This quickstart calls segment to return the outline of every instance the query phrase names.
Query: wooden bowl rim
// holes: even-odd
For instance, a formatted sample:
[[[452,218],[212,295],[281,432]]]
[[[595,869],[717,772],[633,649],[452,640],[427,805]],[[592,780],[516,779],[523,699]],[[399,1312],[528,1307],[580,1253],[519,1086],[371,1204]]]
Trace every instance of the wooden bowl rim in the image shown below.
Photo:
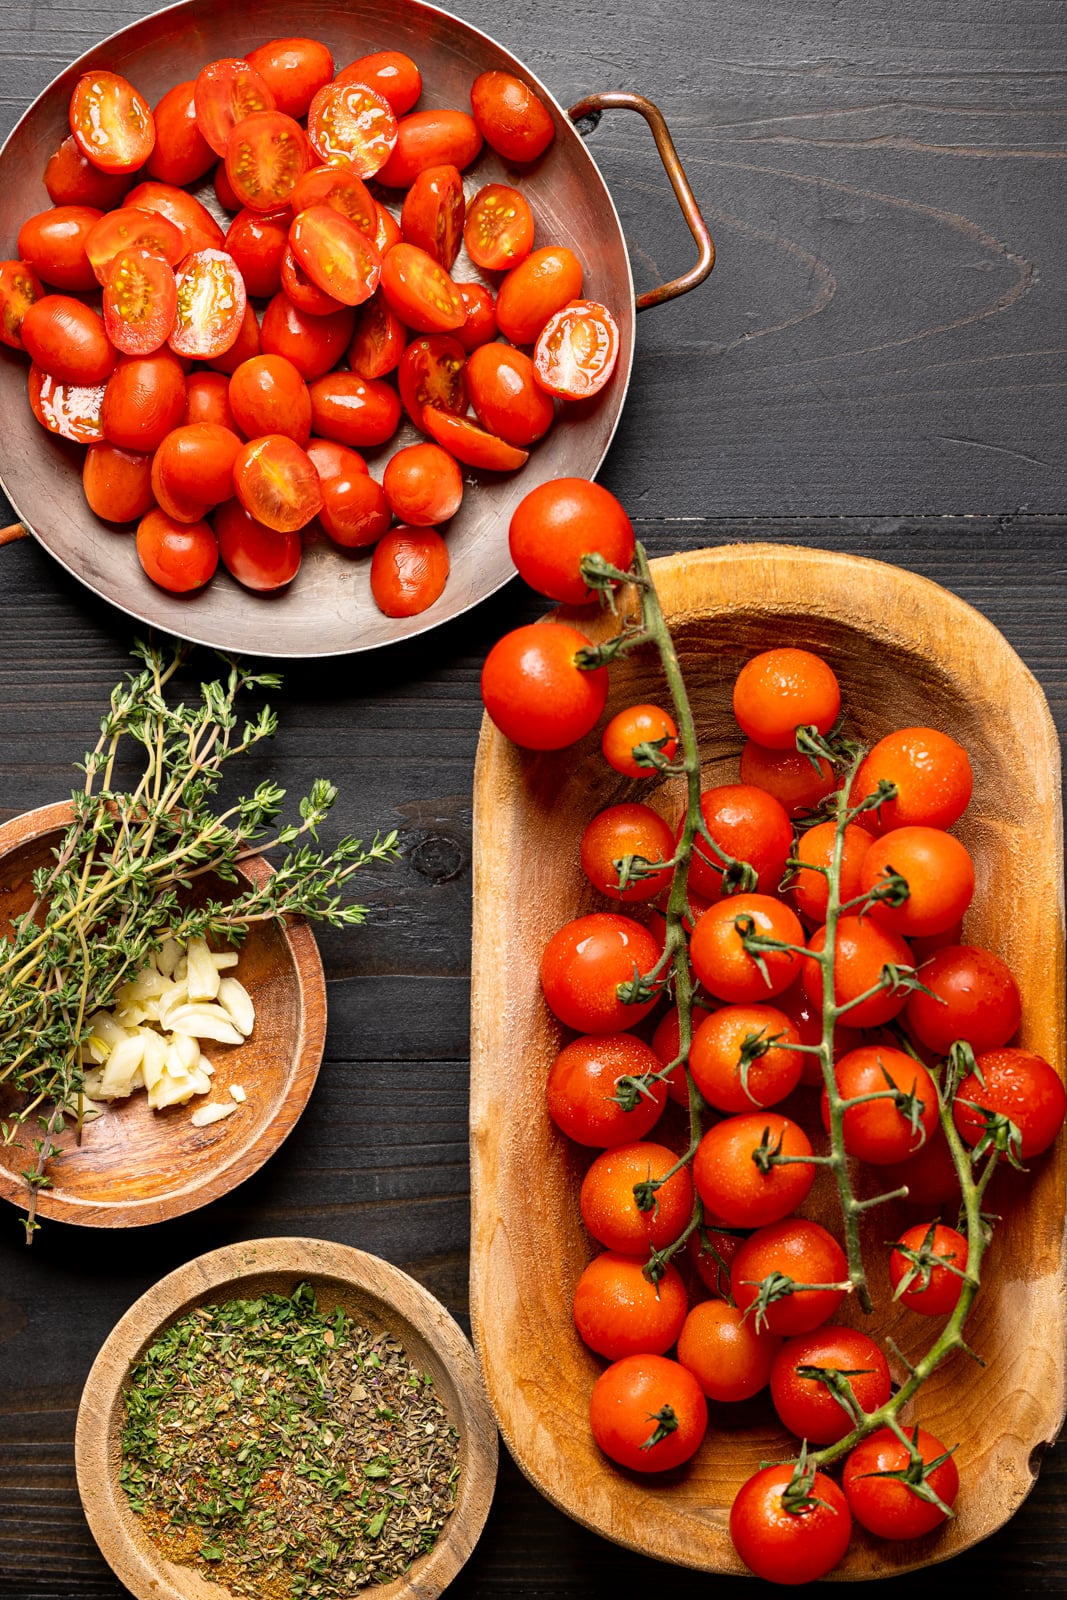
[[[274,1111],[250,1143],[238,1145],[226,1159],[189,1185],[170,1190],[159,1197],[114,1201],[73,1197],[59,1187],[40,1190],[36,1212],[41,1217],[87,1227],[120,1227],[143,1226],[186,1214],[222,1196],[256,1172],[285,1140],[306,1104],[316,1080],[323,1055],[326,1026],[326,989],[321,957],[310,925],[303,919],[293,919],[281,929],[292,959],[298,1002],[296,1033],[301,1045],[290,1067],[284,1091],[278,1098]],[[72,816],[71,801],[59,801],[31,810],[0,824],[0,864],[14,850],[66,827]],[[252,883],[261,882],[275,870],[263,856],[252,856],[239,864],[237,871]],[[0,1197],[23,1206],[25,1187],[0,1166]],[[288,1122],[280,1116],[286,1106],[295,1112]]]
[[[112,1444],[114,1419],[132,1365],[163,1330],[196,1304],[240,1297],[242,1284],[276,1275],[312,1283],[317,1289],[334,1282],[359,1291],[381,1308],[381,1322],[410,1349],[410,1333],[430,1347],[456,1390],[462,1467],[455,1506],[436,1544],[399,1579],[355,1591],[382,1600],[431,1600],[451,1582],[471,1554],[484,1525],[494,1492],[498,1453],[497,1428],[471,1344],[445,1307],[423,1285],[386,1260],[343,1244],[313,1238],[273,1237],[225,1246],[200,1256],[162,1278],[141,1296],[118,1321],[98,1353],[83,1389],[76,1422],[75,1459],[79,1495],[91,1533],[115,1574],[139,1600],[227,1600],[233,1591],[199,1576],[195,1569],[167,1562],[144,1533],[119,1483]]]

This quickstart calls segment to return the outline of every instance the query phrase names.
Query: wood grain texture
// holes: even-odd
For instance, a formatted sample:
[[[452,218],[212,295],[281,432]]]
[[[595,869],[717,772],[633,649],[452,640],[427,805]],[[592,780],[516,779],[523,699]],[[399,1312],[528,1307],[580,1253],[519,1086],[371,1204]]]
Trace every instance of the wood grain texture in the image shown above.
[[[497,1432],[471,1346],[453,1319],[424,1287],[377,1257],[319,1239],[268,1239],[209,1252],[168,1275],[132,1306],[109,1336],[92,1367],[79,1406],[76,1434],[76,1470],[82,1505],[103,1555],[137,1600],[227,1600],[232,1590],[164,1557],[145,1532],[118,1480],[129,1369],[165,1330],[196,1307],[271,1293],[291,1294],[300,1283],[311,1282],[321,1314],[329,1316],[339,1305],[358,1327],[398,1338],[411,1364],[432,1377],[436,1394],[458,1436],[458,1476],[454,1508],[433,1548],[413,1563],[407,1575],[369,1589],[375,1600],[436,1600],[468,1558],[482,1529],[493,1494],[497,1459]]]

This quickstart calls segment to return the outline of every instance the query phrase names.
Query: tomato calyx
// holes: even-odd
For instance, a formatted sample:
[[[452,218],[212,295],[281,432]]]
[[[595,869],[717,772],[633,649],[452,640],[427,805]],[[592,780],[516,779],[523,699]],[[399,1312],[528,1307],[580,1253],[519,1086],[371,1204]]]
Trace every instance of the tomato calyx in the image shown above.
[[[757,1288],[756,1296],[745,1309],[743,1317],[751,1315],[757,1332],[769,1327],[767,1312],[771,1306],[802,1292],[826,1292],[849,1293],[852,1287],[850,1282],[819,1283],[799,1282],[779,1270],[774,1270],[760,1281],[746,1279],[742,1281]]]
[[[812,1494],[817,1473],[815,1462],[808,1463],[807,1446],[805,1441],[789,1482],[782,1491],[781,1502],[783,1509],[791,1515],[800,1516],[811,1513],[818,1507],[833,1509],[828,1502]]]
[[[648,1413],[648,1419],[656,1424],[652,1434],[638,1447],[643,1451],[651,1449],[675,1432],[679,1426],[676,1411],[668,1404],[664,1404],[657,1413]]]
[[[898,1299],[909,1290],[924,1291],[930,1287],[935,1269],[940,1268],[950,1273],[962,1281],[966,1281],[966,1271],[957,1266],[955,1257],[938,1253],[934,1247],[940,1224],[935,1221],[930,1223],[922,1240],[917,1248],[910,1247],[900,1240],[894,1245],[894,1255],[902,1258],[909,1263],[894,1290],[893,1298]]]
[[[953,1446],[930,1460],[925,1459],[919,1448],[920,1425],[915,1424],[911,1435],[890,1420],[890,1427],[909,1454],[906,1465],[898,1469],[885,1469],[855,1475],[863,1479],[883,1479],[900,1483],[921,1500],[936,1507],[948,1519],[954,1518],[955,1512],[937,1493],[930,1481],[932,1474],[953,1456],[958,1446]]]

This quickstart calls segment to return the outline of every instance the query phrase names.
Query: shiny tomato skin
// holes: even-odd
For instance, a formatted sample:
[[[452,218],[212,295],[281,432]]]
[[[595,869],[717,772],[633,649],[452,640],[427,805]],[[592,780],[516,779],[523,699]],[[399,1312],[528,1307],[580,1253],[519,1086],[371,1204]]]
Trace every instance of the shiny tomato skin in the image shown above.
[[[378,208],[366,185],[350,162],[340,161],[328,165],[311,167],[299,180],[293,192],[291,203],[294,215],[313,206],[328,205],[348,218],[371,240],[375,242],[378,229]]]
[[[1063,1123],[1067,1104],[1067,1093],[1059,1076],[1048,1062],[1033,1051],[1017,1048],[1004,1048],[982,1052],[976,1056],[977,1073],[965,1077],[960,1084],[953,1105],[953,1119],[963,1140],[972,1146],[979,1142],[985,1129],[984,1109],[1009,1118],[1018,1130],[1021,1140],[1016,1152],[1019,1159],[1026,1161],[1047,1149],[1055,1139]]]
[[[736,1496],[730,1514],[730,1535],[739,1556],[757,1577],[779,1584],[801,1585],[821,1578],[844,1557],[850,1540],[852,1521],[847,1501],[833,1478],[816,1471],[809,1493],[810,1505],[805,1511],[788,1510],[783,1498],[793,1476],[792,1463],[765,1467],[748,1479]]]
[[[245,308],[236,339],[222,354],[209,359],[208,365],[211,369],[230,376],[244,362],[260,354],[261,348],[258,320],[250,303],[246,303]]]
[[[384,468],[382,485],[393,514],[402,522],[416,526],[435,526],[450,519],[458,511],[463,495],[462,475],[454,459],[439,444],[423,442],[396,451]]]
[[[726,1118],[712,1127],[701,1139],[693,1163],[693,1179],[711,1222],[733,1228],[760,1228],[782,1219],[804,1202],[813,1184],[815,1169],[805,1160],[773,1165],[764,1174],[752,1154],[766,1146],[788,1156],[806,1158],[813,1153],[810,1141],[796,1122],[771,1109]]]
[[[448,164],[462,171],[475,160],[482,147],[482,137],[472,117],[455,109],[439,109],[412,113],[400,119],[394,148],[388,160],[377,173],[378,180],[386,187],[408,189],[422,171],[430,167]]]
[[[591,730],[603,710],[608,691],[608,675],[606,667],[583,672],[574,662],[578,652],[589,647],[589,638],[565,624],[534,623],[507,633],[490,651],[482,670],[481,691],[488,715],[504,735],[527,749],[558,749],[575,742]]]
[[[756,1231],[742,1243],[732,1262],[730,1282],[733,1299],[741,1313],[756,1303],[761,1283],[776,1273],[790,1280],[796,1287],[767,1306],[757,1320],[772,1334],[788,1337],[810,1332],[828,1321],[845,1298],[848,1275],[847,1257],[838,1241],[817,1222],[789,1216]],[[839,1285],[843,1287],[805,1288],[803,1285]]]
[[[796,727],[814,725],[820,734],[827,735],[837,718],[841,701],[840,689],[835,673],[822,659],[811,652],[793,647],[780,647],[760,653],[746,662],[739,673],[733,689],[734,713],[744,733],[764,747],[775,749],[796,749]]]
[[[704,791],[701,797],[701,813],[712,838],[726,854],[750,864],[757,873],[757,891],[764,895],[776,893],[793,846],[793,830],[784,809],[771,795],[760,789],[739,784],[726,784]],[[723,896],[723,867],[707,842],[698,834],[694,849],[690,873],[692,888],[714,903]]]
[[[920,967],[922,985],[933,992],[929,995],[917,990],[908,1000],[906,1018],[909,1027],[922,1043],[939,1055],[946,1055],[956,1039],[966,1040],[977,1054],[1006,1045],[1018,1029],[1022,1013],[1021,997],[1015,980],[1007,964],[992,952],[971,945],[955,945],[942,948]]]
[[[63,295],[45,295],[30,306],[21,320],[22,345],[34,362],[60,383],[92,385],[104,382],[114,369],[116,358],[99,315],[83,302]]]
[[[311,146],[322,162],[349,161],[361,178],[378,175],[389,159],[397,141],[398,131],[397,119],[387,99],[368,86],[358,82],[334,82],[320,89],[313,98],[308,113],[307,129]]]
[[[689,1103],[689,1084],[684,1064],[678,1061],[681,1051],[680,1023],[677,1005],[669,1008],[660,1019],[651,1038],[651,1046],[662,1068],[677,1062],[667,1080],[669,1097],[676,1103],[688,1109]],[[708,1008],[695,1001],[691,1010],[691,1037],[703,1019],[711,1014]]]
[[[968,754],[954,739],[938,730],[922,727],[909,727],[889,733],[871,749],[858,770],[849,799],[854,805],[874,792],[882,778],[896,784],[898,796],[865,815],[864,822],[876,833],[912,824],[948,828],[963,815],[972,793],[973,775]]]
[[[311,154],[302,128],[294,119],[277,110],[253,113],[236,124],[230,131],[225,151],[226,172],[234,194],[243,206],[264,214],[276,211],[289,204],[297,182],[311,164]]]
[[[225,167],[224,157],[216,167],[213,179],[213,187],[220,206],[228,212],[235,213],[242,209],[242,203],[234,192]]]
[[[721,1299],[711,1299],[698,1304],[689,1312],[678,1341],[678,1360],[696,1379],[703,1393],[711,1400],[733,1404],[748,1399],[766,1387],[780,1340],[766,1328],[757,1329],[752,1318],[746,1318],[740,1308]]]
[[[555,138],[555,128],[551,113],[537,94],[514,75],[498,70],[480,73],[471,87],[471,101],[474,118],[486,142],[508,162],[525,165],[539,158]]]
[[[181,365],[169,351],[162,349],[149,355],[120,358],[108,382],[103,401],[102,424],[105,437],[119,447],[145,453],[154,451],[168,432],[182,423],[186,398],[185,376]]]
[[[186,80],[167,91],[154,109],[156,143],[144,167],[148,174],[161,182],[178,187],[193,183],[213,168],[217,155],[203,136],[197,123],[194,98],[195,80]]]
[[[466,353],[457,338],[444,334],[434,334],[415,339],[405,348],[398,365],[398,385],[404,407],[414,424],[425,432],[423,414],[427,405],[461,418],[469,407],[465,375]]]
[[[391,520],[391,511],[381,485],[369,476],[365,463],[358,453],[332,441],[312,438],[306,447],[319,475],[323,502],[319,517],[322,527],[333,542],[344,548],[361,548],[374,544],[388,530]]]
[[[865,853],[861,871],[861,890],[867,894],[892,871],[904,877],[910,891],[903,904],[895,907],[880,901],[872,902],[867,913],[874,921],[906,938],[925,937],[946,932],[958,924],[971,902],[975,885],[975,872],[970,854],[960,840],[940,829],[914,825],[883,832]]]
[[[776,1356],[771,1373],[771,1398],[784,1427],[814,1445],[834,1444],[852,1431],[854,1421],[827,1386],[814,1378],[801,1377],[798,1368],[809,1366],[850,1373],[849,1382],[856,1400],[864,1412],[874,1412],[890,1398],[891,1378],[885,1354],[868,1334],[850,1327],[828,1325],[788,1340]]]
[[[458,284],[465,308],[466,315],[464,324],[454,332],[454,336],[468,353],[482,345],[496,339],[498,329],[493,296],[485,285],[474,282]]]
[[[588,300],[572,301],[549,318],[537,337],[533,359],[537,380],[547,393],[569,401],[589,399],[599,393],[608,382],[616,366],[620,342],[618,326],[612,313],[600,303]]]
[[[590,1398],[590,1427],[598,1447],[609,1458],[630,1471],[650,1473],[675,1469],[693,1456],[703,1440],[707,1426],[707,1409],[697,1383],[683,1366],[660,1355],[643,1353],[622,1358],[604,1371],[593,1386]],[[668,1413],[673,1427],[659,1430],[656,1422],[661,1413]]]
[[[400,243],[387,252],[381,262],[381,286],[386,300],[404,325],[417,332],[444,333],[463,326],[467,316],[461,293],[446,271],[426,252],[413,245]]]
[[[783,1012],[770,1005],[750,1004],[743,1006],[724,1006],[713,1013],[695,1029],[689,1055],[690,1071],[703,1097],[717,1110],[737,1114],[779,1103],[797,1086],[801,1077],[804,1055],[793,1047],[800,1042],[799,1032]],[[753,1057],[742,1075],[741,1061],[745,1043],[749,1037],[768,1045],[764,1053]]]
[[[198,371],[189,374],[186,380],[186,400],[185,413],[182,420],[185,425],[201,423],[222,425],[237,433],[237,425],[229,404],[229,375],[209,371]]]
[[[127,206],[159,214],[165,217],[179,229],[184,239],[184,255],[205,249],[222,249],[225,235],[216,220],[202,203],[184,190],[163,182],[145,181],[130,191],[125,202]]]
[[[497,295],[496,312],[499,329],[515,346],[532,345],[551,317],[569,303],[579,299],[583,280],[583,269],[578,259],[568,247],[555,245],[536,249],[504,278]]]
[[[233,480],[237,498],[248,512],[260,522],[281,534],[298,531],[320,512],[323,503],[320,483],[314,466],[306,452],[291,439],[281,434],[271,434],[250,441],[242,447],[234,461]]]
[[[83,466],[82,482],[86,500],[93,512],[104,520],[119,523],[139,520],[153,505],[151,485],[151,457],[147,454],[123,450],[105,441],[89,444]]]
[[[482,344],[468,356],[466,378],[472,406],[479,421],[487,431],[519,448],[527,447],[543,437],[555,419],[555,408],[552,401],[538,386],[530,358],[521,351],[499,342]]]
[[[256,112],[274,110],[274,97],[265,81],[247,61],[236,58],[222,58],[209,63],[199,72],[194,85],[194,102],[196,118],[200,132],[216,155],[225,158],[229,134],[236,124]]]
[[[381,611],[389,617],[407,617],[417,615],[428,609],[441,595],[448,577],[449,565],[448,548],[435,528],[398,526],[386,532],[376,545],[371,563],[370,582],[373,598]]]
[[[53,205],[87,205],[106,212],[120,205],[130,186],[132,176],[127,173],[107,173],[92,164],[83,153],[72,135],[68,135],[49,159],[42,179]]]
[[[786,906],[769,895],[747,893],[735,895],[712,905],[698,918],[691,939],[691,959],[695,973],[711,994],[731,1004],[769,1001],[789,988],[800,969],[799,957],[791,950],[761,950],[759,961],[745,949],[742,940],[743,927],[751,921],[753,933],[796,947],[803,947],[803,929],[796,915]]]
[[[151,155],[156,136],[153,116],[148,104],[128,80],[116,73],[96,69],[80,77],[72,93],[69,116],[71,133],[82,152],[92,164],[107,172],[131,172],[141,167]]]
[[[649,930],[631,918],[612,912],[595,912],[570,921],[555,933],[545,948],[540,965],[541,984],[547,1004],[555,1016],[567,1026],[584,1033],[613,1033],[633,1027],[654,1008],[658,996],[636,1002],[622,999],[617,990],[638,975],[652,969],[659,956],[659,947]]]
[[[643,743],[658,745],[662,756],[669,761],[673,759],[677,749],[678,728],[673,718],[659,706],[648,704],[637,704],[617,713],[606,726],[602,738],[602,753],[609,764],[617,771],[631,778],[648,778],[653,774],[654,768],[639,765],[633,755],[634,748]]]
[[[529,255],[533,245],[535,228],[532,210],[520,192],[508,185],[493,183],[482,187],[467,205],[463,236],[469,256],[476,266],[487,271],[507,271],[516,266]]]
[[[423,410],[423,427],[430,435],[460,461],[473,467],[496,472],[509,472],[517,470],[524,465],[528,458],[527,452],[476,426],[466,418],[449,414],[427,404]]]
[[[899,1015],[909,1000],[909,991],[886,988],[855,1004],[859,997],[875,986],[887,965],[910,969],[912,965],[911,952],[902,938],[859,916],[849,914],[841,917],[837,924],[834,982],[834,997],[836,1005],[849,1007],[842,1020],[851,1028],[878,1027]],[[823,970],[820,963],[808,956],[803,962],[801,977],[806,992],[815,1009],[821,1008],[823,999]],[[820,954],[825,945],[825,928],[820,928],[809,938],[808,949]]]
[[[547,1107],[550,1116],[562,1132],[579,1144],[596,1148],[609,1148],[644,1138],[658,1122],[668,1094],[662,1082],[650,1082],[648,1094],[639,1094],[632,1110],[627,1110],[617,1101],[619,1079],[625,1077],[638,1078],[659,1071],[660,1062],[647,1044],[628,1033],[586,1035],[573,1040],[560,1051],[550,1070],[546,1086]]]
[[[364,380],[351,372],[335,372],[316,379],[309,385],[312,407],[312,432],[339,443],[360,448],[384,444],[394,435],[400,420],[401,406],[397,392],[383,380]]]
[[[337,363],[352,339],[355,321],[354,309],[346,306],[328,316],[316,317],[301,311],[280,291],[270,302],[264,313],[261,328],[262,349],[264,353],[282,355],[291,362],[308,382],[326,375]]]
[[[233,464],[244,446],[242,440],[228,428],[215,424],[182,425],[171,431],[156,450],[154,465],[172,497],[191,506],[213,507],[233,497]],[[185,515],[180,517],[174,509],[169,513],[180,520],[191,520]]]
[[[335,75],[338,83],[356,82],[366,84],[387,100],[397,117],[402,116],[415,105],[422,91],[421,72],[413,59],[400,51],[384,50],[355,59]]]
[[[740,782],[765,789],[779,801],[792,819],[814,810],[822,799],[834,790],[838,779],[829,761],[819,758],[817,772],[806,755],[794,750],[771,750],[748,739],[742,748],[739,772]]]
[[[841,1483],[854,1520],[870,1532],[884,1539],[911,1540],[924,1537],[946,1521],[946,1513],[937,1505],[921,1498],[897,1475],[909,1468],[910,1452],[890,1428],[877,1429],[852,1450],[845,1463]],[[924,1430],[907,1427],[906,1432],[926,1464],[946,1458],[924,1475],[927,1484],[944,1506],[952,1507],[959,1493],[959,1474],[955,1462],[939,1439]]]
[[[966,1271],[968,1255],[967,1239],[957,1231],[939,1222],[930,1224],[921,1223],[906,1230],[897,1241],[890,1254],[889,1271],[894,1297],[909,1309],[923,1315],[946,1316],[956,1308],[965,1281],[959,1274]],[[900,1251],[901,1246],[910,1251],[938,1258],[936,1262],[931,1259],[919,1267]],[[906,1278],[911,1278],[906,1287],[901,1287]]]
[[[404,199],[401,216],[401,225],[404,241],[425,251],[447,272],[451,270],[464,237],[465,202],[462,177],[456,166],[448,164],[428,168],[419,173]]]
[[[355,306],[362,304],[373,295],[382,276],[383,264],[375,246],[346,215],[327,205],[308,207],[296,215],[290,229],[290,245],[297,260],[314,283],[341,304]]]
[[[31,267],[43,282],[60,289],[82,292],[99,287],[86,251],[86,242],[91,231],[104,213],[94,207],[85,205],[63,205],[30,217],[23,224],[18,234],[17,251],[19,258]]]
[[[303,265],[294,254],[291,242],[287,241],[281,264],[281,290],[299,310],[310,316],[323,316],[332,315],[342,308],[342,302],[324,290],[309,277]]]
[[[305,448],[313,461],[322,483],[339,477],[368,476],[369,471],[364,457],[355,450],[331,440],[312,437]]]
[[[583,871],[595,888],[615,901],[638,902],[653,899],[665,888],[669,888],[672,874],[669,868],[635,879],[620,890],[616,861],[631,857],[638,858],[649,864],[672,859],[674,850],[673,831],[662,817],[650,807],[640,803],[626,802],[599,811],[585,828],[580,841],[580,858]]]
[[[396,369],[408,344],[408,331],[378,291],[357,312],[356,329],[347,353],[347,359],[351,369],[364,379],[379,378]]]
[[[245,286],[235,261],[223,251],[204,249],[185,256],[176,273],[178,307],[174,327],[167,342],[176,354],[210,361],[223,355],[232,348],[241,332],[247,305]]]
[[[230,378],[229,401],[239,429],[248,438],[269,434],[284,434],[303,447],[311,434],[311,398],[305,381],[292,363],[279,355],[258,355],[240,365]]]
[[[288,207],[274,213],[264,214],[245,208],[233,219],[225,237],[223,248],[234,260],[243,278],[247,294],[255,298],[269,298],[278,293],[281,287],[281,264],[287,245],[292,215]]]
[[[674,1344],[684,1324],[687,1308],[686,1290],[677,1269],[671,1264],[656,1286],[643,1277],[642,1261],[608,1250],[593,1258],[579,1279],[574,1298],[574,1318],[578,1334],[589,1347],[612,1362],[637,1354],[662,1354]]]
[[[103,286],[107,283],[113,262],[120,252],[133,249],[147,251],[174,267],[186,253],[182,231],[166,216],[128,205],[106,214],[91,229],[86,241],[86,251],[98,282]]]
[[[830,867],[835,847],[837,824],[831,820],[805,830],[800,836],[793,854],[794,858],[807,864],[795,870],[790,886],[790,895],[798,911],[816,925],[821,925],[826,919],[829,891],[826,873],[817,869]],[[871,835],[864,829],[848,822],[845,827],[840,861],[839,900],[843,903],[858,897],[862,889],[864,860],[871,845]]]
[[[374,241],[382,257],[397,244],[403,242],[402,230],[399,223],[383,204],[375,201],[376,215],[376,226]]]
[[[316,93],[334,78],[334,63],[330,50],[319,40],[302,37],[287,37],[270,40],[250,51],[245,58],[267,85],[274,99],[276,109],[292,118],[299,119],[305,116]]]
[[[167,262],[142,249],[120,250],[111,263],[103,295],[103,314],[107,337],[116,350],[127,355],[148,354],[165,344],[174,326],[177,303],[177,287],[174,271]]]
[[[214,533],[205,521],[188,524],[176,522],[157,508],[148,512],[139,525],[136,536],[137,553],[145,573],[156,585],[175,593],[190,592],[204,586],[214,574],[218,560],[218,546]]]
[[[302,543],[299,531],[282,532],[259,523],[236,499],[230,499],[219,506],[214,515],[214,529],[222,562],[228,572],[244,586],[258,592],[272,592],[289,584],[296,575],[302,559]]]
[[[47,431],[80,444],[88,444],[103,438],[101,419],[106,385],[75,385],[59,383],[35,364],[30,364],[27,381],[29,403],[37,420]]]
[[[579,1202],[583,1224],[594,1239],[605,1248],[646,1260],[651,1249],[665,1249],[682,1234],[693,1212],[693,1182],[686,1167],[677,1169],[677,1156],[666,1146],[649,1140],[639,1140],[610,1148],[596,1157],[582,1181]],[[658,1181],[653,1208],[646,1210],[638,1209],[634,1186],[647,1181]]]

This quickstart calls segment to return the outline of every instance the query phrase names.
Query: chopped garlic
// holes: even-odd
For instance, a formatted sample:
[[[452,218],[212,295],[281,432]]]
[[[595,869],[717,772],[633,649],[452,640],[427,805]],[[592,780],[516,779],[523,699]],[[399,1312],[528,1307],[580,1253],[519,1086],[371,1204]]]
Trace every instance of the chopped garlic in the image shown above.
[[[190,1120],[195,1127],[204,1127],[210,1125],[227,1117],[236,1111],[237,1107],[235,1103],[226,1104],[217,1102],[197,1107],[193,1112]]]
[[[225,978],[220,981],[218,989],[218,1001],[228,1014],[235,1028],[246,1038],[251,1032],[254,1024],[254,1008],[251,999],[243,985],[236,978]]]
[[[229,1087],[229,1092],[234,1102],[239,1104],[245,1102],[247,1097],[244,1088],[240,1085],[232,1083]]]

